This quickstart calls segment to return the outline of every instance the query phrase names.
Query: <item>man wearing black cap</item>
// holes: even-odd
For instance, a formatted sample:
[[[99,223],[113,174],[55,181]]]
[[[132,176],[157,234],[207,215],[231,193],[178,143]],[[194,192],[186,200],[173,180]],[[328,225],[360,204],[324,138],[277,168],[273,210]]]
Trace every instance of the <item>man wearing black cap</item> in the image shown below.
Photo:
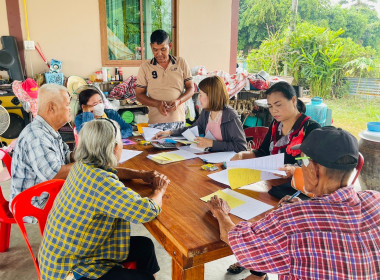
[[[353,170],[357,164],[359,155],[357,141],[353,135],[341,129],[329,126],[313,130],[300,146],[293,147],[293,149],[300,149],[302,153],[302,170],[305,184],[304,191],[313,199],[291,203],[282,203],[280,208],[270,213],[264,218],[256,223],[242,222],[235,226],[228,215],[230,209],[226,202],[214,196],[208,204],[212,213],[219,221],[221,239],[230,245],[240,264],[244,267],[252,270],[278,274],[280,279],[380,279],[380,193],[375,191],[364,191],[356,192],[352,186],[347,184]],[[251,275],[245,279],[264,279],[264,276]]]

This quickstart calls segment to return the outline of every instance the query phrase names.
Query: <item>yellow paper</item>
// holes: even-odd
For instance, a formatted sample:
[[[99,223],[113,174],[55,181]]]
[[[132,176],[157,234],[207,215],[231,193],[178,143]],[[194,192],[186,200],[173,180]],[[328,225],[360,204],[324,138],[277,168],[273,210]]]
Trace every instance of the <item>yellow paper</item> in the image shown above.
[[[160,163],[167,163],[179,161],[185,160],[185,158],[179,155],[173,153],[169,153],[163,152],[164,153],[160,153],[153,156],[152,159],[153,160]]]
[[[220,190],[218,191],[213,193],[202,198],[201,199],[201,200],[206,202],[210,200],[214,195],[216,195],[220,198],[221,198],[227,202],[231,209],[235,208],[245,203],[245,201],[239,199],[227,194]]]
[[[250,184],[261,181],[261,171],[247,168],[231,168],[233,169],[228,169],[228,177],[231,189],[235,189]]]

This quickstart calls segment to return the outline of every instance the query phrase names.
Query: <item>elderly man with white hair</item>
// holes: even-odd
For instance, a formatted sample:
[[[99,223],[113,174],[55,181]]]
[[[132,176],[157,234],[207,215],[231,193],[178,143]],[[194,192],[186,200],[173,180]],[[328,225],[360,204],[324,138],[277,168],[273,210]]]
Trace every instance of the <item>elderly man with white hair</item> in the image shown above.
[[[67,144],[63,142],[58,130],[71,120],[70,98],[66,88],[55,84],[45,84],[40,88],[37,102],[38,106],[38,110],[36,118],[24,128],[19,137],[14,152],[12,162],[12,176],[10,200],[13,200],[16,195],[29,188],[39,183],[52,179],[65,179],[72,165],[70,158],[71,153]],[[46,203],[47,195],[39,198],[34,198],[33,205],[40,207]],[[32,220],[26,219],[25,222],[32,222]]]
[[[11,170],[12,176],[10,202],[17,195],[23,191],[39,183],[52,179],[66,179],[73,163],[73,156],[69,149],[68,145],[64,143],[58,131],[64,125],[71,120],[70,98],[66,88],[56,84],[45,84],[40,88],[37,102],[38,104],[38,110],[36,118],[24,128],[19,137],[14,151]],[[126,180],[129,179],[142,179],[146,182],[150,183],[154,183],[153,179],[160,175],[155,171],[140,171],[123,168],[117,168],[119,178]],[[32,204],[41,209],[46,202],[48,196],[42,196],[33,200]],[[26,217],[23,221],[31,223],[36,219],[31,217]]]

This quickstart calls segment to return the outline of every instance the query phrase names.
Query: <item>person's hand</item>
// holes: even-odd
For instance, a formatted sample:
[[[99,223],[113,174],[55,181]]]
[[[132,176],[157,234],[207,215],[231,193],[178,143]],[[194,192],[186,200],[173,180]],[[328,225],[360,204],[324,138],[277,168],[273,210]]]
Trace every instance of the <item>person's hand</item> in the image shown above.
[[[283,204],[290,203],[296,203],[302,201],[299,197],[295,197],[290,200],[288,200],[292,197],[288,195],[287,195],[281,199],[278,204],[278,208],[280,208]]]
[[[236,160],[241,160],[246,159],[255,158],[255,154],[253,152],[249,151],[244,151],[240,152],[234,155],[231,159],[231,161]]]
[[[166,101],[167,108],[167,112],[172,112],[176,111],[178,107],[180,104],[180,99],[179,101],[178,99],[173,101],[167,102]]]
[[[226,201],[220,198],[219,199],[217,195],[214,195],[207,203],[207,205],[213,216],[217,219],[218,215],[227,215],[230,213],[231,209]]]
[[[145,182],[149,184],[153,184],[153,186],[155,182],[155,178],[157,181],[157,179],[161,174],[159,172],[155,171],[141,171],[142,175],[141,174],[141,179]]]
[[[157,133],[152,139],[160,139],[165,138],[170,136],[172,132],[170,131],[161,131]]]
[[[82,105],[82,111],[85,112],[89,112],[93,113],[93,110],[94,106],[86,105]]]
[[[281,178],[289,178],[293,176],[296,169],[296,167],[292,165],[285,165],[284,167],[278,168],[278,170],[283,171],[287,172],[286,173],[286,176],[273,173],[277,176]]]
[[[153,183],[153,190],[156,192],[161,192],[165,193],[166,190],[168,185],[170,184],[170,180],[163,174],[161,174],[157,172],[159,175],[155,177],[154,176]]]
[[[193,140],[197,143],[197,146],[201,148],[205,148],[212,147],[213,145],[213,140],[207,138],[201,137],[197,137]]]
[[[168,115],[166,102],[164,101],[159,101],[157,106],[156,106],[158,110],[162,115],[166,116]]]

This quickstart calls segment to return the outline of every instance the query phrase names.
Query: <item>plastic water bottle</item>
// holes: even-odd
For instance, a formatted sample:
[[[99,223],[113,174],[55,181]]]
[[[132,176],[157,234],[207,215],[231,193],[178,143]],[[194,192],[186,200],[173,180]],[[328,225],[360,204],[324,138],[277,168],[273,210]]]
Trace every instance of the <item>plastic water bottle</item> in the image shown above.
[[[311,103],[306,104],[306,115],[317,122],[322,126],[324,126],[326,121],[327,105],[323,103],[323,99],[320,97],[316,97],[312,98]]]

